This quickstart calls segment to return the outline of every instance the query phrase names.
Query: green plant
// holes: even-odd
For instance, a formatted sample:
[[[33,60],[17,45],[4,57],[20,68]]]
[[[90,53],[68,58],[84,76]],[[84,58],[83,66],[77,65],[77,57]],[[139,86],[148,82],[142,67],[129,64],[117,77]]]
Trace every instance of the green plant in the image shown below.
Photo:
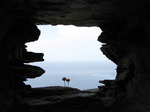
[[[67,78],[65,77],[62,78],[62,79],[64,82],[64,86],[66,86],[66,83],[65,82]]]
[[[66,82],[68,82],[68,88],[69,86],[70,79],[66,79]]]

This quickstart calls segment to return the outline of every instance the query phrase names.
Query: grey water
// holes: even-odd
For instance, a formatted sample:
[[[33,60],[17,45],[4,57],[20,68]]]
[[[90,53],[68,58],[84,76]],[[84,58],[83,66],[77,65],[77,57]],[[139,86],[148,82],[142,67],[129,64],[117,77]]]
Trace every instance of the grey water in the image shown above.
[[[29,84],[33,87],[37,87],[54,86],[64,86],[64,81],[62,81],[62,78],[65,77],[70,79],[69,86],[70,87],[77,88],[81,90],[92,89],[96,88],[101,85],[103,85],[99,83],[99,80],[110,79],[115,79],[116,71],[115,72],[116,66],[116,65],[111,62],[44,62],[40,63],[34,63],[30,65],[36,65],[42,67],[46,72],[40,77],[33,79],[27,79],[29,80],[24,83]],[[65,82],[65,86],[68,86],[68,84],[69,83]]]

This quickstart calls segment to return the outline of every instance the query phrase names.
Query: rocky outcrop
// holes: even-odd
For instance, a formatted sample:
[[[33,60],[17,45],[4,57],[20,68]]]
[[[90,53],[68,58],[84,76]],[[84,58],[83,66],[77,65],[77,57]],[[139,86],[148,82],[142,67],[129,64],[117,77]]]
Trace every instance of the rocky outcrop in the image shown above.
[[[7,65],[10,69],[12,80],[14,77],[13,83],[16,83],[17,85],[14,84],[13,86],[16,88],[19,86],[24,85],[23,82],[27,78],[34,78],[39,76],[43,74],[44,72],[44,70],[39,67],[32,66],[30,65],[26,65],[25,63],[40,61],[43,61],[43,54],[41,53],[35,53],[27,52],[25,44],[27,42],[33,41],[37,40],[40,34],[40,32],[35,25],[26,20],[18,20],[8,32],[4,40],[4,46],[6,46],[5,52],[6,56],[5,57],[7,60]],[[19,29],[20,27],[24,27],[23,28]],[[34,58],[35,56],[35,60]]]
[[[97,90],[93,90],[81,91],[77,89],[73,88],[61,87],[46,87],[44,88],[34,88],[27,91],[25,90],[19,91],[20,95],[17,99],[18,102],[16,102],[17,108],[13,108],[15,109],[12,111],[19,112],[27,112],[25,111],[32,112],[45,112],[49,111],[56,112],[64,112],[62,111],[71,112],[69,111],[76,112],[97,112],[101,111],[105,112],[111,112],[113,108],[113,107],[110,108],[109,106],[113,103],[113,99],[109,97],[99,97],[98,92],[98,88]]]
[[[28,78],[33,78],[41,76],[45,71],[42,68],[25,64],[26,63],[39,61],[43,61],[43,55],[44,54],[40,53],[27,52],[25,44],[27,42],[33,41],[37,40],[40,34],[40,32],[35,25],[27,20],[23,20],[21,19],[14,23],[14,24],[7,32],[7,33],[3,39],[1,41],[1,61],[0,68],[1,66],[0,74],[1,72],[0,79],[0,97],[2,100],[2,102],[0,102],[0,111],[3,112],[11,111],[11,107],[13,104],[17,96],[15,92],[17,90],[28,88],[30,88],[30,86],[24,84],[24,81]]]
[[[43,109],[43,111],[61,111],[65,107],[69,107],[68,111],[72,110],[77,111],[82,110],[86,112],[94,110],[94,111],[113,112],[149,112],[150,110],[149,103],[150,105],[150,90],[149,86],[150,82],[150,63],[149,59],[150,53],[149,20],[150,2],[147,0],[143,1],[137,0],[121,0],[123,1],[115,0],[70,0],[72,1],[64,0],[21,0],[17,1],[15,0],[0,0],[0,20],[1,24],[0,27],[0,63],[0,112],[24,111],[20,108],[25,108],[25,111],[34,112]],[[97,40],[103,43],[101,50],[107,57],[117,65],[117,73],[115,81],[106,80],[101,82],[106,86],[99,87],[99,91],[95,93],[84,93],[78,90],[77,95],[65,93],[61,98],[56,92],[53,92],[59,88],[54,88],[53,91],[46,89],[41,88],[37,89],[33,89],[23,83],[26,78],[33,78],[41,76],[44,71],[42,68],[33,66],[26,64],[32,62],[43,61],[43,54],[41,53],[28,52],[24,43],[38,40],[40,32],[35,25],[43,25],[45,24],[57,25],[58,24],[82,26],[98,26],[103,30]],[[49,95],[46,93],[53,93],[53,95]],[[91,105],[84,103],[86,101]],[[78,105],[78,100],[81,103]],[[57,105],[61,108],[56,108]],[[62,94],[64,92],[58,91]],[[70,90],[74,92],[74,89]],[[76,103],[75,107],[73,103]]]
[[[149,64],[149,51],[150,47],[148,43],[149,43],[149,33],[148,35],[149,30],[147,29],[149,25],[144,23],[149,23],[147,19],[149,15],[148,13],[149,11],[147,2],[144,3],[140,4],[137,3],[132,6],[136,6],[134,5],[140,6],[136,9],[133,7],[129,7],[128,11],[132,11],[130,12],[126,12],[126,16],[124,16],[124,21],[121,22],[125,24],[124,25],[120,23],[114,24],[113,29],[113,31],[109,29],[108,30],[108,26],[102,26],[103,33],[99,36],[99,41],[105,43],[102,47],[101,49],[106,56],[115,63],[117,64],[117,74],[115,82],[116,82],[116,98],[122,107],[120,107],[119,112],[123,112],[127,111],[122,108],[126,108],[130,109],[128,111],[135,112],[136,111],[140,112],[149,111],[149,94],[150,90],[148,86],[149,84],[149,74],[148,76],[149,67],[148,62]]]

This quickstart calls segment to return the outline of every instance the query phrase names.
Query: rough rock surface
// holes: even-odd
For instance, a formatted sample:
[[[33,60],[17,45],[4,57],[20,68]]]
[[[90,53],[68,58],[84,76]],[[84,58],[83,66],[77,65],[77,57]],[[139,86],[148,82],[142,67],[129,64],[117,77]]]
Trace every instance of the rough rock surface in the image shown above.
[[[70,107],[68,111],[72,110],[76,112],[82,109],[86,112],[92,111],[89,109],[96,109],[93,111],[114,112],[150,112],[150,87],[149,89],[150,81],[150,44],[149,46],[150,38],[150,1],[146,0],[145,1],[135,0],[69,0],[18,0],[20,1],[12,0],[0,0],[0,23],[1,21],[0,30],[0,76],[0,112],[13,112],[22,111],[21,107],[30,112],[34,112],[42,111],[54,111],[58,112],[67,110],[62,107]],[[23,81],[27,78],[34,78],[42,75],[44,72],[43,68],[26,65],[26,63],[39,61],[43,61],[43,54],[39,53],[27,52],[25,43],[38,40],[40,32],[35,25],[42,25],[44,24],[58,25],[57,24],[84,26],[97,26],[101,28],[102,32],[98,39],[100,42],[104,43],[101,50],[107,57],[117,65],[116,79],[112,81],[107,80],[99,82],[106,85],[102,87],[99,87],[99,91],[96,96],[85,95],[84,98],[79,95],[75,96],[66,92],[65,96],[61,99],[55,92],[40,88],[41,89],[30,89],[30,86],[25,85]],[[55,93],[51,96],[57,95],[54,99],[46,93]],[[73,106],[74,102],[76,105],[79,100],[81,104]],[[41,93],[42,90],[47,92]],[[34,96],[30,95],[34,93]],[[81,108],[82,103],[83,107]],[[88,103],[90,103],[91,107]]]
[[[22,90],[20,93],[21,94],[18,99],[18,101],[15,105],[19,105],[17,109],[13,111],[20,112],[48,112],[46,111],[60,112],[64,111],[68,112],[72,111],[79,112],[90,112],[94,111],[95,112],[99,112],[104,105],[103,106],[102,98],[99,97],[96,93],[96,92],[85,91],[81,91],[77,89],[64,87],[47,87],[43,88],[34,88],[27,91]]]

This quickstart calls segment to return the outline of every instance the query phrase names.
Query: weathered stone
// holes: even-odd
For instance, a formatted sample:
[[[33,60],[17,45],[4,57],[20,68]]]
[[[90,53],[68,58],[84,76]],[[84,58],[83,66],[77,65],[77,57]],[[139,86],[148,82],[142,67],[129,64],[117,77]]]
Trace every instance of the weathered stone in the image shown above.
[[[105,112],[106,108],[107,107],[108,107],[107,110],[111,109],[109,107],[114,100],[108,97],[104,97],[102,98],[98,97],[96,93],[93,91],[81,91],[77,89],[64,87],[46,87],[44,88],[39,88],[31,89],[27,91],[20,91],[22,96],[20,96],[18,100],[19,100],[20,103],[18,107],[15,111],[20,112],[18,111],[27,112],[25,111],[32,112],[40,112],[38,111],[46,112],[50,110],[51,111],[56,112],[60,112],[64,111],[68,112],[72,111],[73,112],[92,112],[92,111],[96,112],[103,111]],[[21,104],[23,105],[20,105]],[[22,107],[23,106],[25,107]]]
[[[17,112],[17,106],[27,109],[24,111],[35,112],[43,109],[46,111],[54,110],[58,112],[62,111],[63,107],[71,107],[66,111],[71,111],[73,110],[77,112],[81,109],[86,112],[92,111],[91,109],[96,109],[93,111],[113,112],[149,112],[150,110],[149,106],[150,102],[150,87],[149,89],[150,81],[150,59],[149,61],[150,53],[150,44],[149,46],[150,38],[150,20],[149,22],[150,2],[147,0],[143,1],[137,0],[99,0],[70,0],[72,1],[64,0],[18,0],[20,1],[12,0],[0,0],[0,23],[1,21],[0,30],[0,98],[5,101],[0,102],[1,112],[10,112],[14,111]],[[57,25],[58,24],[82,26],[97,26],[101,28],[102,32],[98,39],[103,43],[101,50],[107,57],[117,65],[117,76],[113,84],[107,83],[104,80],[105,86],[100,88],[98,95],[100,95],[93,98],[87,96],[83,98],[79,97],[72,97],[69,99],[62,100],[58,103],[52,104],[47,100],[42,98],[49,98],[46,93],[40,94],[41,96],[40,100],[36,100],[34,96],[28,97],[30,96],[21,96],[23,93],[14,94],[17,90],[26,89],[25,92],[35,93],[29,90],[27,86],[23,82],[28,77],[32,78],[38,76],[39,76],[39,73],[33,75],[28,75],[28,73],[32,74],[33,71],[40,71],[40,74],[45,71],[40,68],[36,70],[34,67],[25,67],[23,63],[27,63],[37,61],[43,61],[43,53],[38,54],[31,52],[27,52],[25,44],[26,42],[35,41],[39,38],[40,32],[35,25],[43,25],[45,24]],[[20,95],[22,99],[28,98],[24,103],[18,101]],[[28,100],[36,101],[36,104],[40,104],[43,106],[36,106]],[[77,105],[79,99],[82,103],[74,107],[73,101]],[[82,101],[91,102],[89,107]],[[46,101],[48,104],[41,103]],[[27,73],[23,72],[27,69]],[[39,88],[38,94],[41,92]],[[70,97],[68,93],[66,97]],[[56,106],[60,106],[60,108],[56,108]],[[25,105],[30,103],[32,105]]]

